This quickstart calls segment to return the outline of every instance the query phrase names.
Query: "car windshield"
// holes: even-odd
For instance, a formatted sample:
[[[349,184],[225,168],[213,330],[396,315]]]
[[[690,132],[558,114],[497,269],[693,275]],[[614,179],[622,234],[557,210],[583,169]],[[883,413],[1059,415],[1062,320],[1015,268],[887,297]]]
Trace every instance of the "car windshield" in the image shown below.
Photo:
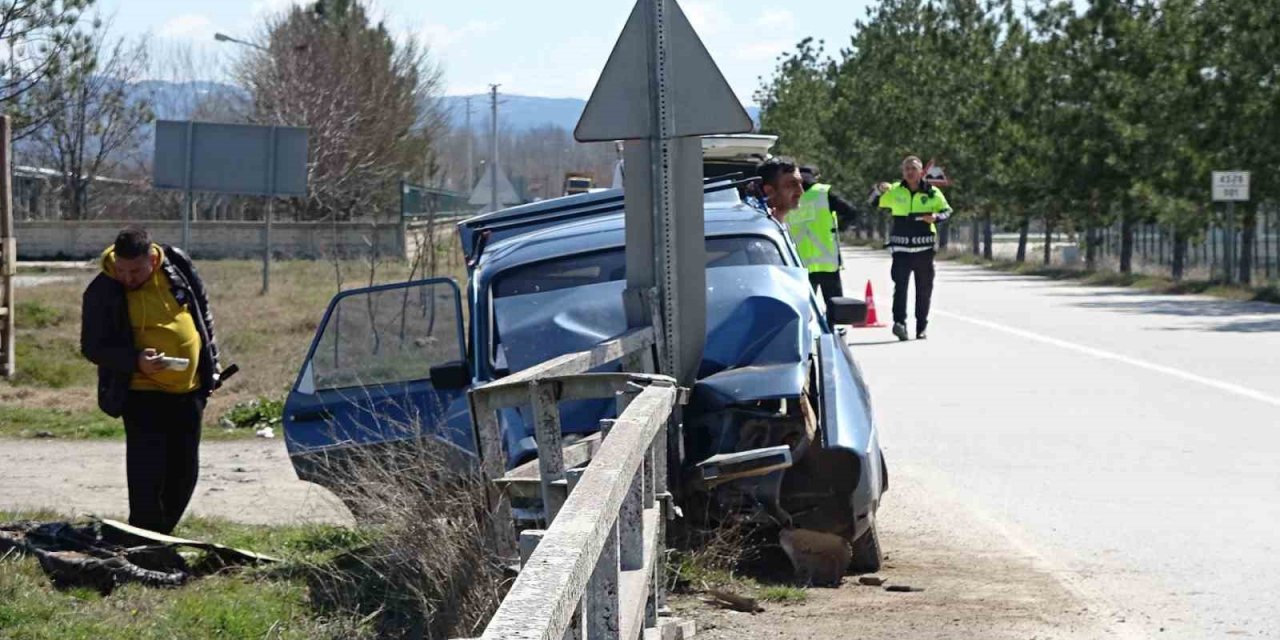
[[[625,279],[625,249],[618,248],[564,257],[508,269],[499,275],[492,286],[492,296],[496,298],[543,292]],[[753,265],[785,265],[777,244],[770,239],[756,236],[709,237],[706,242],[707,257],[706,268]]]

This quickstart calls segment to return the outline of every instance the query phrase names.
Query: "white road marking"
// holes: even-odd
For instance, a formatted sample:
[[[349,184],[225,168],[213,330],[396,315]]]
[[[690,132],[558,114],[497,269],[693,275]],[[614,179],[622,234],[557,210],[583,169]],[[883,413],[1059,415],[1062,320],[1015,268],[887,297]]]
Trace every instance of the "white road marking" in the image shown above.
[[[1280,408],[1280,398],[1254,389],[1202,376],[1182,370],[1071,342],[1001,324],[940,310],[933,314],[947,317],[1002,332],[1102,359],[1119,362],[1199,384],[1275,406]]]

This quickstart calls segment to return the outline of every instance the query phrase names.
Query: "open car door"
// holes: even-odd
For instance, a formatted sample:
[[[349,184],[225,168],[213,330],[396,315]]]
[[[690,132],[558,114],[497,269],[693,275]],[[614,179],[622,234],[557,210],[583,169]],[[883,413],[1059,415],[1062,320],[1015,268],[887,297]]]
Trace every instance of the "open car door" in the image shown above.
[[[451,450],[475,451],[464,394],[471,378],[465,363],[464,319],[458,285],[451,280],[439,278],[342,291],[331,300],[284,406],[284,428],[288,450],[301,479],[328,485],[322,461],[349,454],[353,448],[404,445],[427,436],[450,444]]]

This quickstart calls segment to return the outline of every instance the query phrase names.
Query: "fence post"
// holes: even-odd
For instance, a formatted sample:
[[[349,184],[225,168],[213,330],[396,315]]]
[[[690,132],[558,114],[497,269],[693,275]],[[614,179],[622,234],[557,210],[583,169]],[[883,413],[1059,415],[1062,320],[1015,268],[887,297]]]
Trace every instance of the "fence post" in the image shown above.
[[[618,524],[614,524],[610,531],[587,586],[585,612],[587,632],[586,637],[592,640],[615,640],[619,638],[620,633]]]

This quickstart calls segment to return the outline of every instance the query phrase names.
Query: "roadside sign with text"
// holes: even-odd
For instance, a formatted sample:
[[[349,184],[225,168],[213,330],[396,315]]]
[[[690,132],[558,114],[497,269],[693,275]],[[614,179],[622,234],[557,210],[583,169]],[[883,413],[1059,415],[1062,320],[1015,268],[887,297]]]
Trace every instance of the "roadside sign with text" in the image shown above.
[[[1249,200],[1250,172],[1246,171],[1213,171],[1212,176],[1212,199],[1216,202],[1241,202]]]

